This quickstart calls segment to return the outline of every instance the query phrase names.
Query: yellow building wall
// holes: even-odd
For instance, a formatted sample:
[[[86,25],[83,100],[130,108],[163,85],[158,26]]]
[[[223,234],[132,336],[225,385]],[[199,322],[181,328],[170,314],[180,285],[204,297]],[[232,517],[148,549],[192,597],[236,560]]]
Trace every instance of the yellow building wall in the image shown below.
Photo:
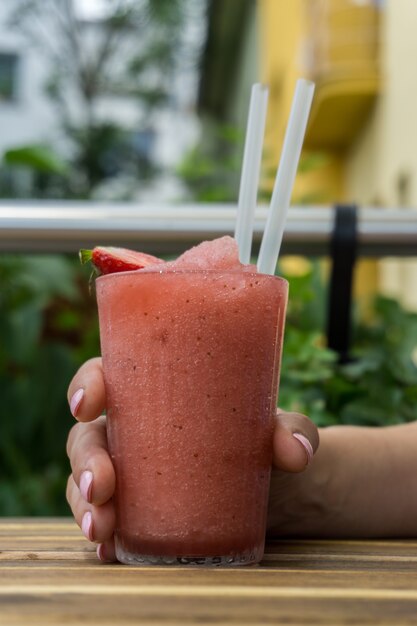
[[[290,108],[292,95],[295,83],[298,76],[298,69],[295,56],[303,30],[301,0],[258,0],[259,13],[260,37],[261,80],[269,86],[269,105],[267,122],[266,147],[268,160],[277,163],[279,158],[287,119]]]
[[[401,207],[416,211],[417,203],[417,83],[415,65],[417,54],[416,26],[417,22],[417,0],[386,0],[385,4],[382,37],[384,44],[382,51],[382,61],[384,77],[384,86],[367,127],[352,147],[346,166],[348,190],[361,202],[387,207]],[[386,259],[380,262],[380,268],[378,288],[382,293],[400,300],[405,307],[417,311],[417,260],[413,259]]]
[[[306,36],[306,21],[305,0],[258,0],[260,35],[261,81],[269,85],[270,92],[265,145],[265,185],[271,187],[281,152],[284,135],[297,79],[303,76],[308,78],[308,62],[304,48]],[[324,151],[316,158],[308,150],[304,149],[294,189],[293,203],[313,204],[331,202],[339,202],[344,200],[344,161],[337,152]]]
[[[300,77],[310,78],[311,66],[308,45],[308,11],[313,3],[305,0],[258,0],[258,8],[260,37],[261,81],[269,85],[270,91],[264,158],[264,187],[271,189],[280,155],[296,81]],[[346,184],[346,170],[349,151],[325,147],[321,149],[304,149],[293,192],[292,204],[331,204],[353,200],[348,191]],[[361,260],[357,265],[355,280],[355,294],[360,301],[366,302],[375,291],[379,281],[377,264],[373,261]],[[291,260],[291,268],[295,267]]]

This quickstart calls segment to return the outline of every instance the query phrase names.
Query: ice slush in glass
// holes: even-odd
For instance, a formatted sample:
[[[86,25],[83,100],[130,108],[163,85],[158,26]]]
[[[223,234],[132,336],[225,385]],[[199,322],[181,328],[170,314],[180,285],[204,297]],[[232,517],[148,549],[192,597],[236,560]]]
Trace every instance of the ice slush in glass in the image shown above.
[[[97,289],[101,342],[107,401],[107,417],[109,446],[116,473],[116,526],[115,537],[117,558],[124,563],[186,564],[224,566],[257,563],[263,556],[272,453],[272,443],[288,286],[282,278],[257,273],[255,267],[240,265],[235,241],[226,237],[197,246],[175,261],[140,270],[108,274],[97,279]]]

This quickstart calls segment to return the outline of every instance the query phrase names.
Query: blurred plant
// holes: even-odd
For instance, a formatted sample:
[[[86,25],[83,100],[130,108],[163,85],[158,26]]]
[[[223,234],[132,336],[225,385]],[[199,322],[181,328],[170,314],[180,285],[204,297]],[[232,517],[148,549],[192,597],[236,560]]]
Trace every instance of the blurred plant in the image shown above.
[[[204,130],[203,136],[186,155],[176,171],[187,187],[193,200],[203,202],[236,202],[238,196],[244,145],[244,130],[232,125],[218,123],[213,120],[206,119],[203,126]],[[276,175],[277,164],[270,166],[271,158],[264,149],[260,186],[258,196],[258,202],[269,203]],[[313,171],[317,171],[329,164],[329,157],[323,152],[309,152],[301,155],[298,171],[298,175],[302,176]],[[308,195],[304,194],[296,199],[297,204],[306,204],[321,201],[326,197],[326,190],[318,190]]]
[[[0,195],[4,197],[24,197],[33,195],[40,198],[50,195],[54,197],[61,197],[68,185],[70,169],[67,164],[53,149],[46,145],[35,144],[15,147],[4,152],[0,172]]]
[[[324,333],[326,296],[318,264],[312,264],[310,271],[303,276],[287,276],[290,282],[290,300],[287,321],[282,367],[279,403],[282,408],[299,411],[308,415],[320,426],[340,423],[379,426],[417,420],[417,369],[415,356],[417,344],[417,314],[405,311],[396,301],[381,297],[376,298],[371,322],[356,319],[351,354],[351,362],[345,365],[339,364],[335,353],[326,348]]]
[[[235,127],[228,125],[222,125],[206,122],[204,136],[186,155],[177,169],[177,174],[187,186],[194,200],[198,202],[235,202],[238,195],[240,171],[244,137],[243,133]]]
[[[9,166],[27,167],[40,172],[60,175],[65,176],[68,171],[68,166],[52,149],[47,146],[39,145],[28,145],[8,150],[3,154],[3,162]]]
[[[65,457],[65,443],[72,421],[66,401],[66,388],[77,367],[87,358],[98,353],[98,336],[94,303],[88,296],[88,273],[64,257],[21,256],[3,255],[0,259],[0,393],[2,400],[2,418],[0,422],[0,515],[59,514],[68,513],[64,497],[68,466]]]
[[[319,202],[324,203],[329,202],[327,187],[322,187],[317,189],[313,188],[310,191],[296,194],[297,182],[302,181],[303,177],[313,172],[317,172],[327,166],[330,161],[329,155],[324,152],[316,151],[302,152],[298,166],[296,183],[292,201],[293,204],[302,205],[314,204]],[[269,203],[271,198],[274,183],[276,176],[278,163],[274,163],[271,167],[271,156],[264,152],[263,159],[263,167],[258,198],[262,202]]]
[[[46,90],[57,111],[59,122],[71,154],[69,175],[60,197],[88,197],[99,182],[122,171],[132,171],[137,178],[147,178],[153,174],[153,158],[151,148],[145,153],[138,148],[137,133],[149,135],[155,112],[165,105],[171,96],[171,84],[167,79],[178,61],[179,51],[183,50],[183,26],[189,0],[107,0],[102,17],[93,21],[82,20],[77,13],[75,0],[12,0],[13,8],[10,18],[10,25],[41,51],[49,68],[49,77]],[[135,123],[136,137],[129,126],[131,122],[122,120],[117,110],[127,102],[135,104]]]
[[[339,376],[344,384],[343,392],[333,396],[328,392],[328,403],[331,410],[339,415],[341,423],[369,424],[367,425],[394,424],[417,419],[417,369],[416,365],[417,327],[417,315],[404,310],[397,301],[379,297],[374,301],[374,318],[370,324],[357,324],[352,362],[341,368]],[[335,380],[334,389],[339,381]]]

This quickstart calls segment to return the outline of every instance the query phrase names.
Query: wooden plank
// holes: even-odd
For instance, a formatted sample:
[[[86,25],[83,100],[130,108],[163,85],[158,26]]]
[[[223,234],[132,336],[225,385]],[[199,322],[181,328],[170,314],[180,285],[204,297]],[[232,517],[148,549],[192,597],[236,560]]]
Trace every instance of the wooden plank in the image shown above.
[[[66,624],[104,624],[121,625],[139,623],[145,626],[207,623],[218,624],[307,624],[341,626],[352,624],[374,624],[402,626],[417,623],[417,541],[394,541],[279,541],[268,545],[265,559],[260,566],[224,569],[106,565],[97,561],[94,544],[85,541],[78,527],[70,520],[15,520],[0,520],[0,626]]]
[[[334,596],[339,592],[346,593],[346,597],[367,594],[371,597],[375,597],[379,594],[395,597],[404,593],[406,598],[413,599],[417,591],[416,576],[409,582],[410,573],[406,572],[385,575],[378,572],[362,574],[341,571],[327,572],[306,571],[301,573],[293,570],[270,572],[265,576],[243,575],[236,571],[226,573],[218,572],[211,576],[204,572],[197,571],[181,573],[163,570],[156,573],[134,569],[130,576],[127,572],[113,571],[102,572],[103,566],[95,568],[64,568],[51,567],[23,569],[10,567],[7,571],[0,570],[0,593],[10,592],[11,589],[20,589],[22,593],[29,593],[29,589],[53,589],[58,585],[60,589],[67,588],[71,593],[75,593],[80,585],[84,586],[88,593],[101,593],[97,589],[112,589],[117,593],[129,595],[134,589],[141,593],[158,594],[160,589],[165,589],[167,595],[177,593],[179,586],[191,594],[197,594],[205,587],[216,592],[221,597],[225,590],[235,589],[237,595],[244,593],[256,595],[262,590],[266,590],[269,596],[271,589],[280,589],[275,593],[286,594],[286,590],[303,589],[308,596],[310,587],[315,589],[314,593]]]
[[[13,562],[19,563],[24,562],[42,561],[51,562],[65,561],[68,563],[74,564],[78,561],[93,561],[95,564],[98,560],[96,554],[96,547],[80,550],[65,551],[55,550],[47,550],[31,552],[32,551],[20,551],[16,550],[0,552],[0,569],[2,562],[10,563]]]
[[[235,570],[225,572],[218,569],[212,572],[204,570],[169,571],[156,568],[152,571],[140,568],[106,567],[100,564],[96,565],[73,567],[64,561],[61,565],[49,565],[28,567],[12,566],[0,569],[0,590],[20,587],[24,593],[34,584],[48,587],[59,584],[61,588],[82,585],[87,589],[111,586],[115,589],[125,586],[129,588],[144,586],[152,594],[154,589],[164,588],[169,592],[179,584],[190,591],[206,586],[210,588],[230,588],[238,586],[245,590],[252,589],[257,593],[256,589],[278,587],[282,590],[301,587],[308,589],[336,590],[355,589],[357,594],[369,591],[370,595],[380,592],[394,593],[406,591],[409,597],[417,593],[417,576],[415,572],[395,572],[395,576],[386,572],[375,572],[371,575],[367,572],[345,571],[341,570],[316,572],[316,570],[262,570],[247,573]]]
[[[117,590],[102,594],[88,593],[80,594],[76,593],[68,594],[65,587],[61,593],[27,594],[0,594],[0,624],[32,624],[33,615],[43,624],[65,624],[70,621],[86,624],[102,623],[115,625],[131,623],[166,624],[226,623],[231,624],[273,624],[282,623],[323,624],[334,626],[349,624],[387,624],[398,626],[414,623],[417,612],[417,600],[399,595],[390,598],[360,596],[353,594],[347,596],[327,594],[323,596],[315,596],[313,588],[310,595],[302,589],[292,594],[278,592],[257,597],[241,594],[219,596],[215,594],[190,596],[185,589],[184,595],[118,594]]]

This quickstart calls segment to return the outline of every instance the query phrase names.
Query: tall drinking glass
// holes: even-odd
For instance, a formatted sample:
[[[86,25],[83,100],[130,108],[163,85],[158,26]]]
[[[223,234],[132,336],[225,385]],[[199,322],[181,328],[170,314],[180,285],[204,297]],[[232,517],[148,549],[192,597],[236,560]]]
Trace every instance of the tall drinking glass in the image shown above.
[[[109,446],[116,473],[116,555],[122,563],[141,563],[213,565],[238,565],[258,562],[263,556],[272,453],[272,442],[288,287],[284,279],[248,271],[198,270],[124,272],[106,275],[96,280],[104,374],[107,398],[107,417]]]

